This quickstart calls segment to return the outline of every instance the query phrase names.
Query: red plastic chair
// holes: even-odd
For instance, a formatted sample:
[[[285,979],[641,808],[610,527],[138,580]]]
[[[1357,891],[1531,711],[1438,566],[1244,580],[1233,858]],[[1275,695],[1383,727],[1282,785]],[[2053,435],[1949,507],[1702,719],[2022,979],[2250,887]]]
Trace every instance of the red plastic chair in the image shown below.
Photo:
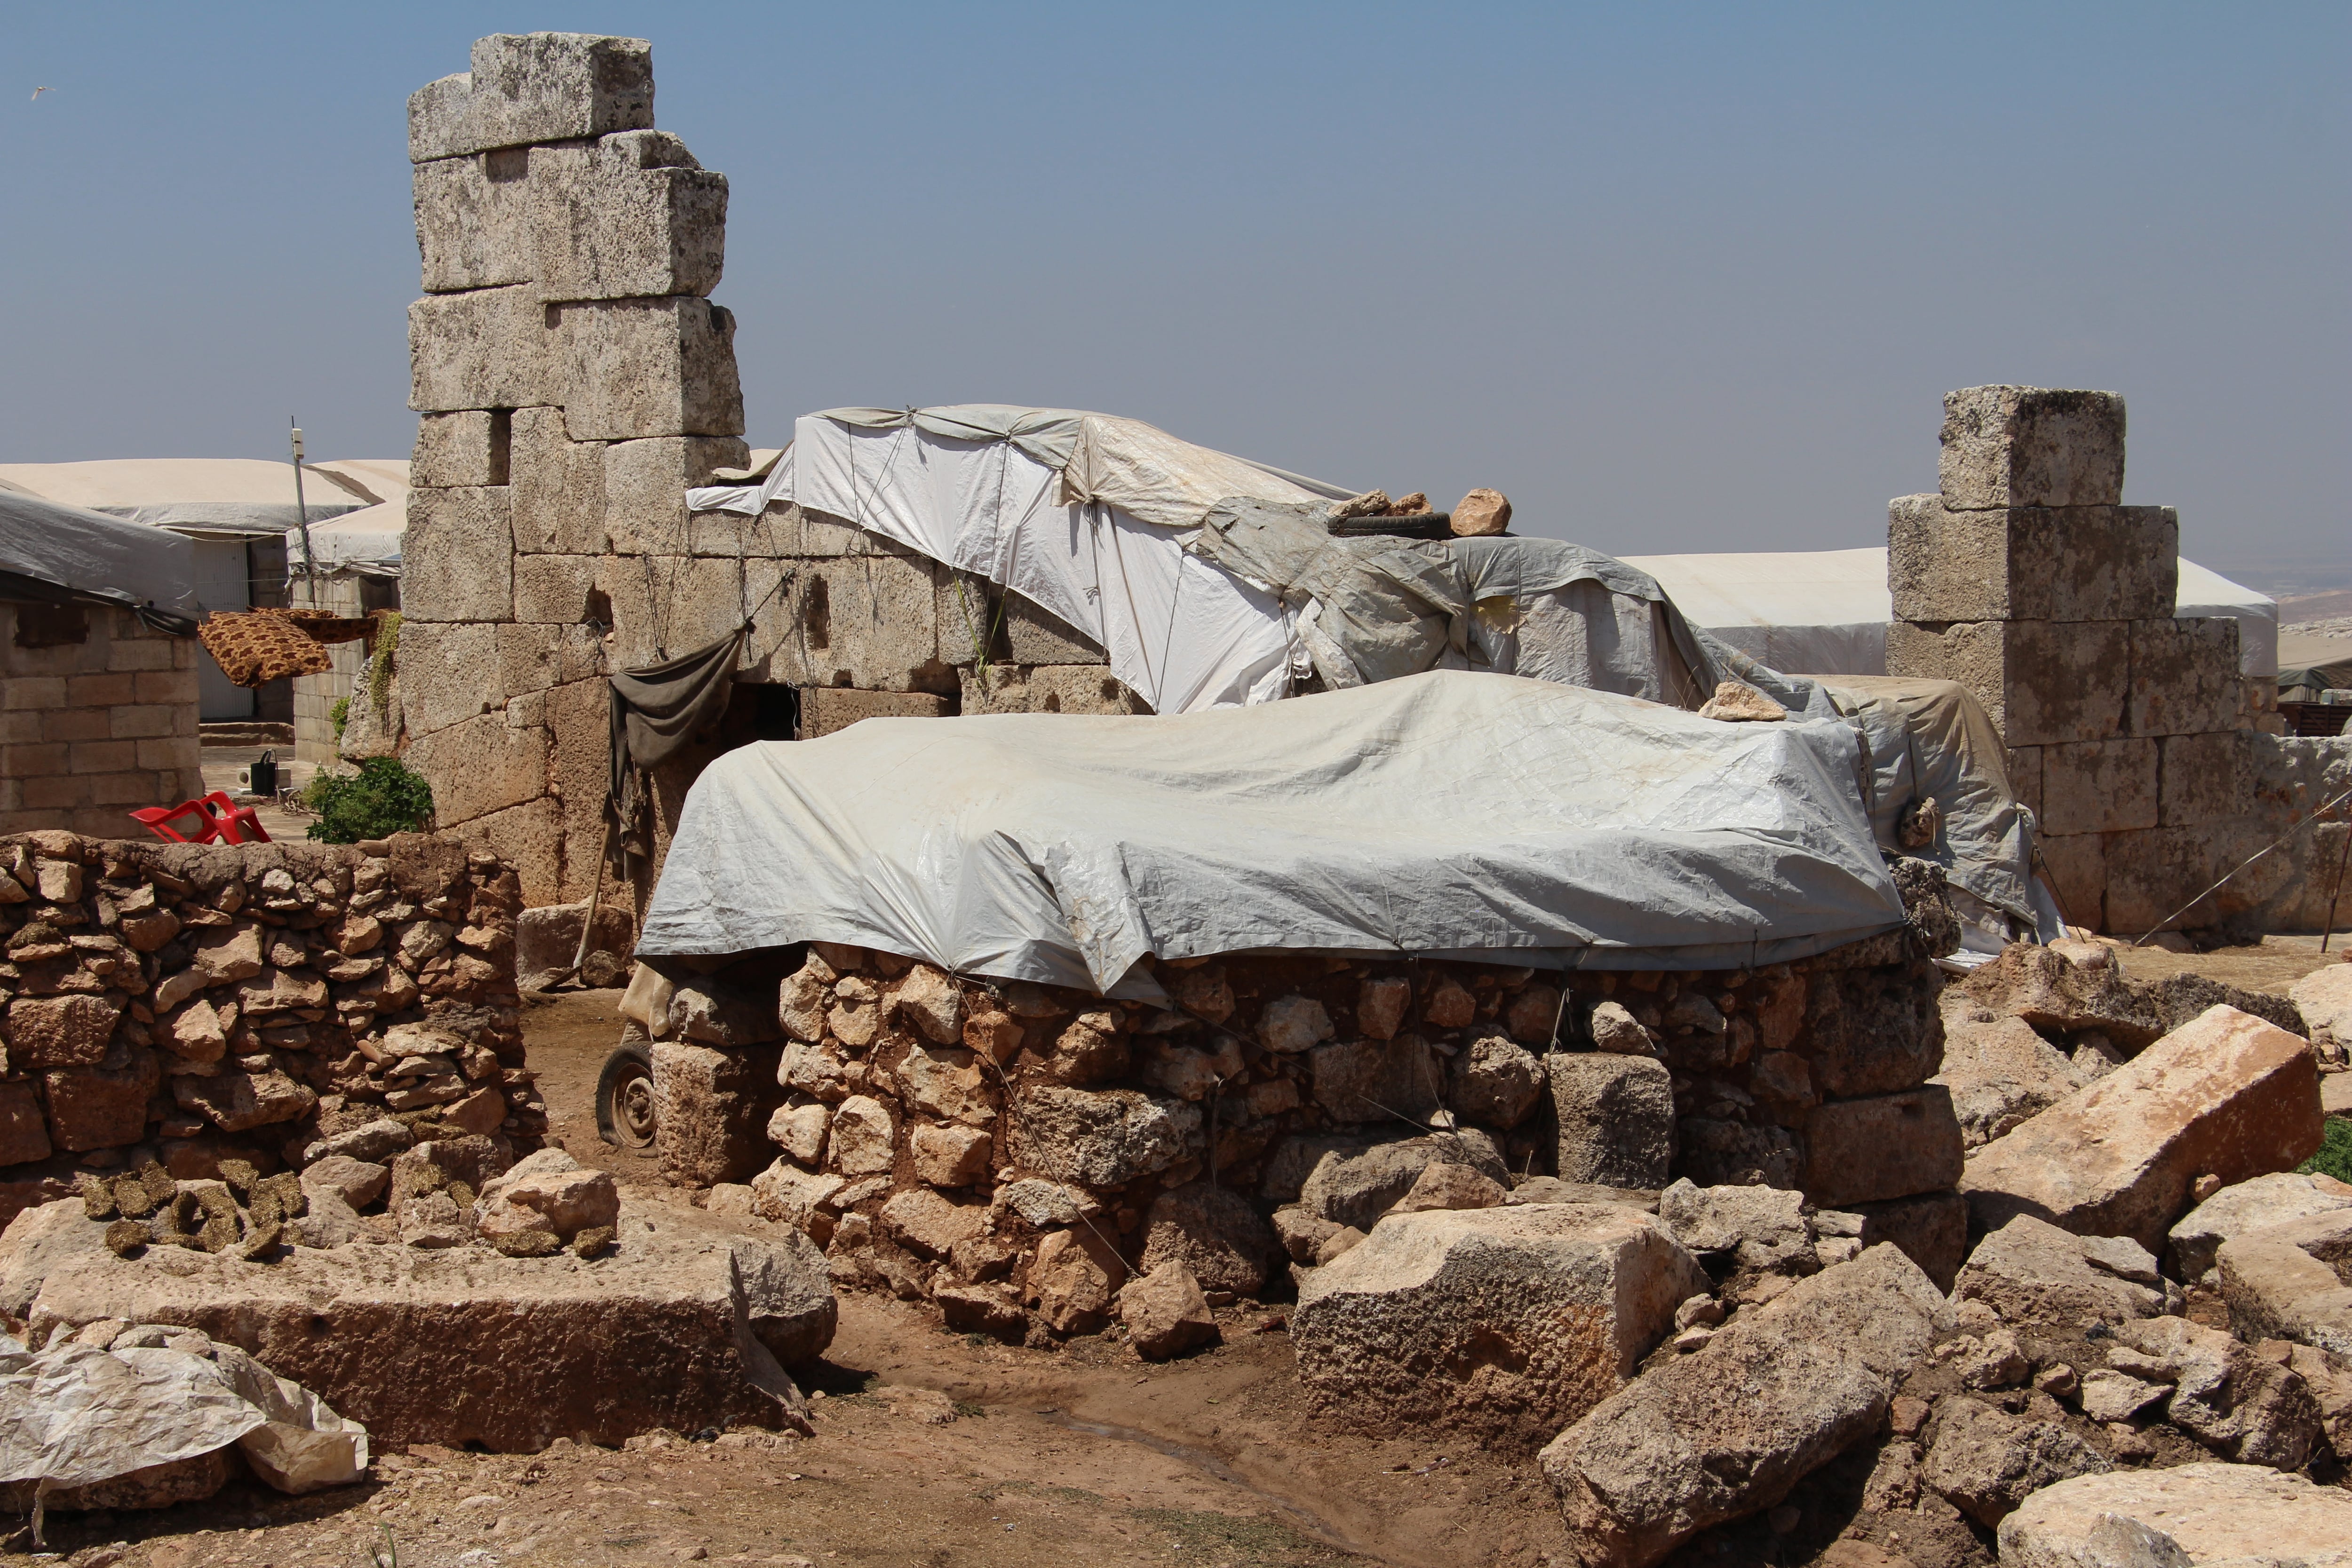
[[[237,845],[271,842],[251,808],[237,805],[226,792],[215,791],[201,798],[186,802],[178,806],[141,808],[129,813],[157,837],[171,842]]]

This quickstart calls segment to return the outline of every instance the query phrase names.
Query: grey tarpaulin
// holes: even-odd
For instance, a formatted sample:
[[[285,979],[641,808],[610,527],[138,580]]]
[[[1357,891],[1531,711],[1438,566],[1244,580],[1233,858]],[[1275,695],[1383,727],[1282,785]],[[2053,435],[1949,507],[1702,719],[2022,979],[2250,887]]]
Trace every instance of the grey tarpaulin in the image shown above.
[[[132,610],[155,629],[181,636],[194,635],[196,623],[193,545],[183,537],[9,489],[0,488],[0,595],[110,605]]]
[[[1863,763],[1856,730],[1844,719],[1728,724],[1644,700],[1538,680],[1444,669],[1283,702],[1168,717],[1026,715],[867,721],[816,741],[745,745],[717,759],[691,787],[645,921],[640,955],[716,955],[816,939],[919,956],[955,972],[1152,996],[1160,988],[1139,961],[1260,950],[1367,952],[1601,968],[1732,968],[1801,958],[1901,924],[1904,910],[1879,856],[1856,780]]]
[[[610,784],[613,799],[623,797],[629,764],[650,770],[674,755],[719,717],[729,700],[738,655],[749,623],[702,648],[659,664],[620,672],[610,677]]]

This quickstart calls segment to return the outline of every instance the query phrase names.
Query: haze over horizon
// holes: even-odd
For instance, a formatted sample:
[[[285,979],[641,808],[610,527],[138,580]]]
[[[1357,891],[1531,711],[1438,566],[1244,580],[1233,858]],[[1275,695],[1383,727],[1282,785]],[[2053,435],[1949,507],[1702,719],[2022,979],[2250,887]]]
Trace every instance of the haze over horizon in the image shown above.
[[[317,458],[404,456],[411,440],[404,311],[419,291],[404,145],[404,100],[489,31],[610,31],[652,40],[660,123],[731,182],[726,279],[753,446],[781,445],[796,414],[841,404],[1030,402],[1125,413],[1209,445],[1355,487],[1427,490],[1440,507],[1481,483],[1514,498],[1517,528],[1625,553],[1882,545],[1887,497],[1934,488],[1941,394],[1993,381],[2120,390],[2131,407],[2127,500],[2179,507],[2184,554],[2261,588],[2352,588],[2345,462],[2352,318],[2345,278],[2352,14],[2340,6],[1999,5],[1946,14],[1835,5],[1787,9],[1308,6],[1143,9],[443,4],[375,12],[244,5],[182,14],[110,4],[13,13],[0,24],[0,122],[7,128],[0,462],[176,456],[282,458],[289,413]]]

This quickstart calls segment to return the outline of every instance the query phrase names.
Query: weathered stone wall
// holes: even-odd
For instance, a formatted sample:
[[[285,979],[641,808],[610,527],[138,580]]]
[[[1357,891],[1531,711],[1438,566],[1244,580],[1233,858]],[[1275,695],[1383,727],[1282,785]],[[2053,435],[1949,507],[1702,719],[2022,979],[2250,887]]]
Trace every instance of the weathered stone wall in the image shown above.
[[[220,1159],[240,1158],[266,1174],[314,1141],[387,1115],[487,1136],[529,1139],[544,1131],[544,1112],[524,1060],[512,963],[520,885],[511,868],[446,837],[409,835],[362,847],[277,844],[228,847],[37,833],[0,839],[0,1225],[25,1205],[68,1194],[79,1172],[158,1161],[178,1177],[215,1176]]]
[[[138,829],[126,814],[133,808],[177,804],[204,794],[200,764],[197,641],[154,631],[126,609],[0,602],[0,834],[50,829],[117,836]]]
[[[1193,1247],[1232,1256],[1224,1273],[1188,1258],[1209,1288],[1255,1293],[1281,1262],[1267,1215],[1292,1203],[1324,1153],[1442,1137],[1497,1176],[1621,1171],[1620,1186],[1765,1182],[1864,1215],[1892,1238],[1959,1245],[1961,1138],[1946,1092],[1927,1083],[1942,1061],[1937,973],[1906,929],[1796,964],[1710,973],[1585,973],[1559,974],[1457,963],[1364,963],[1311,954],[1158,966],[1174,1011],[1026,984],[974,985],[902,958],[819,943],[779,983],[788,953],[758,954],[719,974],[673,984],[641,968],[627,1008],[651,1023],[663,1173],[684,1184],[749,1184],[752,1212],[799,1225],[829,1250],[836,1280],[935,1298],[978,1326],[1015,1327],[1032,1311],[1056,1331],[1098,1322],[1124,1271]],[[1599,1121],[1578,1120],[1579,1088],[1598,1077],[1633,1085]]]
[[[2171,508],[2124,506],[2125,404],[2116,394],[1990,385],[1956,391],[1946,397],[1938,493],[1896,499],[1890,506],[1889,574],[1895,614],[1886,650],[1888,673],[1956,679],[1971,689],[2003,731],[2010,784],[2039,818],[2043,870],[2072,923],[2127,935],[2147,931],[2316,805],[2324,775],[2351,772],[2352,748],[2334,756],[2281,737],[2274,702],[2249,701],[2233,619],[2176,619],[2179,521]],[[2312,871],[2345,829],[2337,823],[2303,835],[2259,881],[2184,916],[2184,925],[2315,926]]]

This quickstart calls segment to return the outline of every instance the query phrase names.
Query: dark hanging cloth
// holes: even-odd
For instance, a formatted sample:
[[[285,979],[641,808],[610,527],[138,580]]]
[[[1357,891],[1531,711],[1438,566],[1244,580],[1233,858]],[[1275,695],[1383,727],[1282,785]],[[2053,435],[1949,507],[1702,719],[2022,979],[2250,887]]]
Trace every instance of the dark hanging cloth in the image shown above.
[[[704,647],[660,664],[623,671],[610,677],[610,755],[612,799],[622,800],[630,764],[649,771],[672,756],[719,719],[730,699],[735,665],[750,626],[748,622],[726,637]]]

